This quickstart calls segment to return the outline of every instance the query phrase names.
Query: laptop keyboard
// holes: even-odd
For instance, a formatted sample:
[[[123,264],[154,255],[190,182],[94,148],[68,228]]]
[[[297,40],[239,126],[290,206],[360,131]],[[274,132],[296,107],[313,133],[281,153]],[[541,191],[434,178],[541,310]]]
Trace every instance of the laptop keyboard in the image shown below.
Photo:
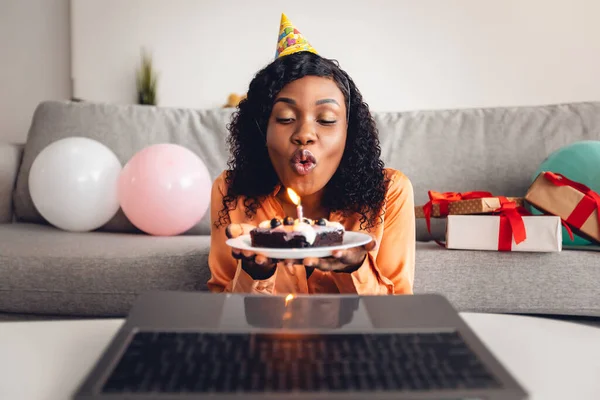
[[[191,392],[196,393],[322,391],[421,391],[435,389],[476,389],[500,387],[498,383],[457,333],[425,333],[327,334],[317,335],[295,334],[232,334],[153,332],[137,332],[103,387],[103,392]]]

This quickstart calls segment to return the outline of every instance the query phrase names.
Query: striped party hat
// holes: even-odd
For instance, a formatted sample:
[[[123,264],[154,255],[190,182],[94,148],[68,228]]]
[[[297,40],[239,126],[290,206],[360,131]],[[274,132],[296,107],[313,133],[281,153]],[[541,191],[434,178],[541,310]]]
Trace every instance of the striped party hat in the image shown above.
[[[317,52],[306,39],[298,30],[287,17],[286,15],[282,13],[275,59],[298,52],[307,51],[317,54]]]

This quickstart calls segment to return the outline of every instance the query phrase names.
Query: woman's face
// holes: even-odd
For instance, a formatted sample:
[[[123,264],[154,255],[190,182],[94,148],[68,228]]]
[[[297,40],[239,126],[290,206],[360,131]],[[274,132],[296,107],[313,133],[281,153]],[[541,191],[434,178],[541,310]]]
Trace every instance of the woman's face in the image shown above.
[[[344,152],[347,134],[345,98],[333,79],[321,77],[307,76],[290,83],[283,88],[277,96],[269,119],[266,142],[270,159],[283,186],[292,188],[300,197],[311,195],[323,190],[339,166]]]

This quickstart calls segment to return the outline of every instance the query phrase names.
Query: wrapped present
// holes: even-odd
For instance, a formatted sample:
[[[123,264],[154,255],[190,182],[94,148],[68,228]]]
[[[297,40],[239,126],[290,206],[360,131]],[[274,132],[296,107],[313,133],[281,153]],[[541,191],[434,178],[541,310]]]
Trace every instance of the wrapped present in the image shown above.
[[[560,252],[562,248],[562,226],[560,218],[555,216],[521,216],[522,225],[520,234],[525,233],[527,235],[515,236],[509,219],[502,215],[449,215],[447,221],[446,248],[451,249],[504,251],[533,252]]]
[[[435,200],[431,201],[431,217],[445,217],[448,215],[461,215],[484,214],[493,212],[501,207],[501,202],[499,197],[495,197],[491,195],[484,197],[470,197],[469,193],[480,193],[478,192],[468,192],[464,194],[451,192],[445,193],[440,193],[440,197],[434,192],[432,192]],[[425,210],[426,205],[421,206],[415,206],[415,218],[425,218]],[[515,197],[506,197],[507,200],[516,202],[518,206],[523,206],[523,198]]]
[[[510,202],[515,203],[518,207],[523,205],[523,198],[513,197],[493,196],[491,192],[477,191],[460,193],[456,192],[447,192],[443,193],[432,191],[428,192],[430,201],[424,205],[415,207],[415,218],[425,218],[429,232],[430,230],[430,218],[444,218],[450,215],[465,215],[486,214],[498,211],[505,203]]]
[[[560,174],[551,172],[541,172],[529,188],[525,197],[526,201],[541,211],[559,217],[569,226],[585,237],[600,243],[600,195],[581,183],[575,182]]]

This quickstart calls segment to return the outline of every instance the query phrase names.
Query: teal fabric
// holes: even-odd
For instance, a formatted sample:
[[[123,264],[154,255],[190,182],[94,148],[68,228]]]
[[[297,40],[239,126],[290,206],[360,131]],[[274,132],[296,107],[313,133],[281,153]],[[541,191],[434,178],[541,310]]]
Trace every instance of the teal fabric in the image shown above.
[[[561,174],[574,181],[584,184],[596,192],[600,192],[600,141],[590,140],[580,141],[565,146],[550,154],[540,165],[538,169],[532,177],[532,183],[541,171],[549,171]],[[588,245],[592,243],[574,234],[574,241],[571,240],[565,228],[563,226],[563,245]],[[535,214],[541,214],[538,210],[530,207],[531,212]]]

